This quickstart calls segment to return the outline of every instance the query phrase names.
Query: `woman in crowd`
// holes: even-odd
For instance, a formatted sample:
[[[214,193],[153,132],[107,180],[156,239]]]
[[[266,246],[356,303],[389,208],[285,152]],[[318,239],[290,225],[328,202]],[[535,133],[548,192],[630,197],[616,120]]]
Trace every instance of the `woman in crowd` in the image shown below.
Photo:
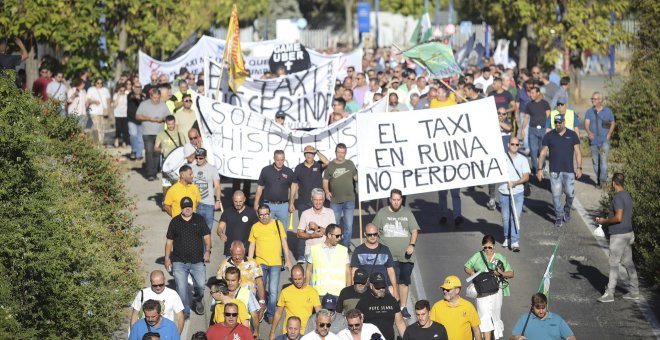
[[[118,148],[120,139],[122,147],[125,147],[130,142],[128,132],[127,105],[127,95],[132,91],[132,85],[131,81],[127,81],[125,84],[119,83],[116,88],[116,91],[113,95],[112,107],[115,119],[115,133],[114,146]]]

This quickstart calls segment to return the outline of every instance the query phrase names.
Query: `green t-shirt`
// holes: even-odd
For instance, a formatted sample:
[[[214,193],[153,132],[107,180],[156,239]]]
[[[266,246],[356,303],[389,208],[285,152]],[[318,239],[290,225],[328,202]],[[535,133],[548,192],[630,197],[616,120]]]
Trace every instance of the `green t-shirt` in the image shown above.
[[[470,268],[476,272],[480,271],[483,272],[487,271],[486,265],[483,260],[481,256],[482,251],[479,251],[472,256],[465,264],[463,267]],[[489,261],[488,270],[495,270],[495,260],[500,260],[503,264],[505,272],[512,271],[512,268],[505,256],[499,253],[495,253],[491,261]],[[511,296],[508,283],[503,289],[503,296]],[[488,262],[487,256],[484,252],[484,256]]]
[[[353,162],[349,160],[345,160],[342,164],[338,164],[334,161],[330,162],[325,171],[323,178],[329,180],[329,188],[332,195],[331,203],[342,203],[355,200],[355,194],[353,177],[357,175],[357,170]]]
[[[411,231],[420,229],[415,217],[410,209],[402,206],[397,212],[391,211],[389,206],[379,210],[372,222],[378,227],[381,242],[389,248],[395,261],[416,263],[415,251],[409,259],[405,258],[406,249],[410,243]]]

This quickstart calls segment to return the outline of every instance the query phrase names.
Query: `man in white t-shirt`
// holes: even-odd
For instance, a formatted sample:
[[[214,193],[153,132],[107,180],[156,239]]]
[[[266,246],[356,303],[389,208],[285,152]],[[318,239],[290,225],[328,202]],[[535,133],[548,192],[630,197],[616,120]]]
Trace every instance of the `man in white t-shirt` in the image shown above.
[[[95,78],[94,85],[87,90],[87,99],[90,104],[89,107],[89,113],[93,123],[92,130],[98,133],[97,137],[100,145],[103,145],[105,129],[104,116],[108,115],[111,104],[111,96],[109,90],[105,87],[101,78]]]
[[[373,334],[377,334],[381,337],[378,339],[385,339],[378,327],[370,323],[364,323],[364,318],[362,313],[356,309],[348,310],[345,315],[348,328],[341,331],[336,335],[342,340],[352,340],[357,337],[361,340],[368,340],[373,339]]]
[[[164,273],[160,270],[153,270],[150,275],[151,287],[145,288],[138,292],[131,306],[132,310],[130,324],[131,326],[142,317],[142,304],[146,301],[151,299],[160,302],[161,306],[162,316],[172,321],[176,324],[180,335],[184,325],[183,303],[176,291],[165,286],[165,280]]]

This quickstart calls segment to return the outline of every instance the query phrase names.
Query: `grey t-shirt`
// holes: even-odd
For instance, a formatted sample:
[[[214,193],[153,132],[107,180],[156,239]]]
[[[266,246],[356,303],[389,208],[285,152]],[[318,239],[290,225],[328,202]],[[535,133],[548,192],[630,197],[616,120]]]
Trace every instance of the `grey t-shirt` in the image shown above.
[[[208,205],[215,205],[214,192],[213,181],[220,179],[217,169],[212,165],[208,163],[205,163],[204,166],[198,166],[196,162],[190,165],[192,169],[194,178],[193,179],[195,185],[199,188],[202,199],[200,203]]]
[[[156,118],[164,118],[171,113],[170,112],[165,103],[161,101],[157,104],[153,104],[152,100],[144,100],[139,106],[136,113],[138,115],[142,115],[147,117]],[[156,135],[160,132],[164,130],[164,123],[159,123],[143,121],[142,124],[142,135]]]
[[[632,224],[633,204],[632,199],[630,195],[627,191],[623,190],[615,194],[611,206],[609,217],[614,216],[615,210],[618,209],[623,209],[623,220],[619,223],[610,225],[609,230],[610,234],[622,234],[632,232]]]
[[[420,229],[415,217],[410,209],[402,206],[397,212],[391,211],[389,206],[379,209],[372,223],[377,225],[382,244],[388,246],[395,261],[416,263],[416,257],[414,252],[410,258],[406,258],[406,251],[409,244],[412,231]]]

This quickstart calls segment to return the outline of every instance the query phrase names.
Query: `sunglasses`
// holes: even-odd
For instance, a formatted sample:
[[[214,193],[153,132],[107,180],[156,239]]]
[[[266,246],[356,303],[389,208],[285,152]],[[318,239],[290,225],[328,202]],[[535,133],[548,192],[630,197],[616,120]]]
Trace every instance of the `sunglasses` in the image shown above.
[[[561,124],[564,122],[562,121],[554,121],[555,124]]]
[[[202,156],[200,157],[196,157],[197,160],[205,159],[206,158]]]
[[[511,146],[518,146],[521,144],[517,143],[510,143]]]
[[[199,136],[194,136],[196,137],[189,137],[190,140],[195,140],[199,138]]]
[[[343,235],[341,234],[330,234],[333,236],[338,239],[342,238]]]
[[[237,317],[238,315],[238,313],[229,313],[225,312],[224,315],[226,317]]]
[[[444,292],[448,292],[452,290],[454,288],[448,289],[442,288],[443,293]]]
[[[377,237],[378,235],[378,233],[366,233],[365,235],[368,237]]]
[[[348,327],[351,328],[357,328],[361,326],[363,324],[359,323],[355,323],[357,324],[348,324]]]
[[[192,102],[192,100],[183,100],[183,102]]]
[[[164,282],[163,284],[152,284],[151,286],[155,288],[161,288],[165,286]]]
[[[332,323],[319,323],[319,327],[324,328],[330,328],[331,324]]]
[[[493,249],[493,246],[483,246],[483,249]]]

